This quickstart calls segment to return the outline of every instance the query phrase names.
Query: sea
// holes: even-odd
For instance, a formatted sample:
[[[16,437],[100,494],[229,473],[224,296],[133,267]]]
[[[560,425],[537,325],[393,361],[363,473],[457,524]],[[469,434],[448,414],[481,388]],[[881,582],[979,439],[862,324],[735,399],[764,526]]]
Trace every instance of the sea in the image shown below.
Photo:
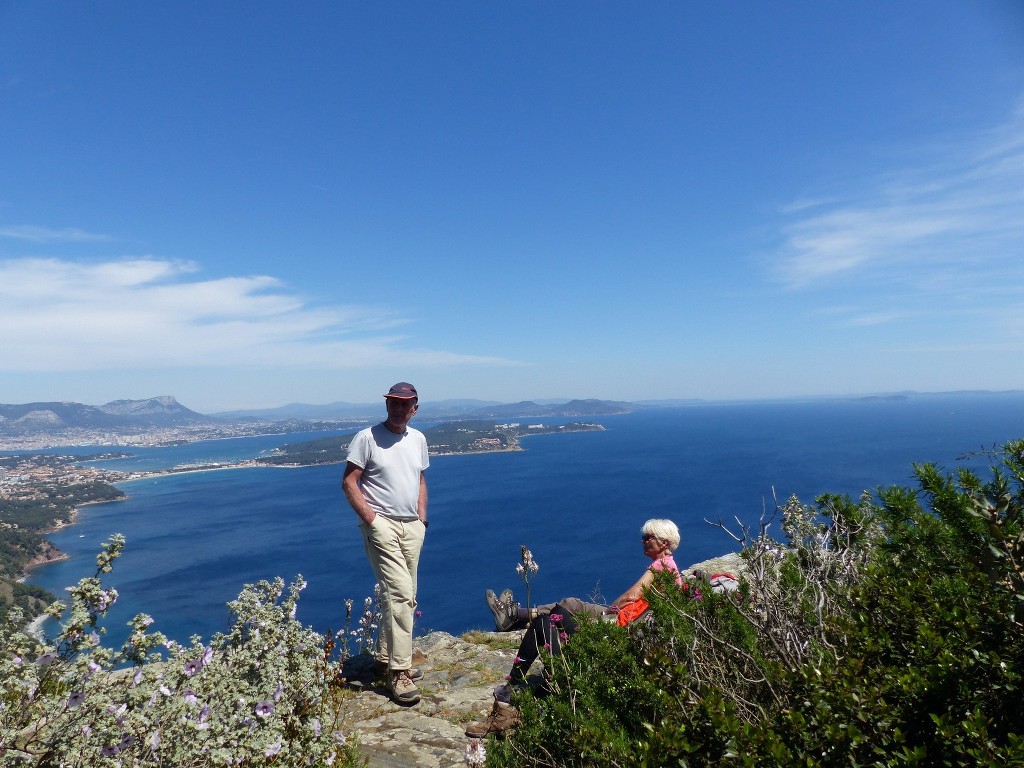
[[[681,568],[738,549],[722,525],[734,532],[771,520],[776,505],[795,495],[807,503],[823,492],[858,496],[894,484],[914,487],[913,463],[932,462],[948,473],[965,466],[988,476],[993,447],[1024,436],[1024,392],[908,396],[898,398],[705,404],[670,408],[647,408],[626,414],[587,419],[606,427],[600,431],[529,436],[522,440],[523,451],[433,457],[427,472],[430,522],[419,568],[417,636],[436,630],[455,634],[494,627],[483,592],[511,587],[520,601],[526,601],[525,586],[515,571],[524,544],[540,567],[530,586],[532,602],[552,601],[567,595],[610,601],[640,576],[646,566],[639,531],[647,518],[671,518],[683,536],[676,559]],[[226,605],[247,585],[279,576],[290,582],[299,575],[307,582],[296,617],[320,632],[346,630],[345,599],[354,599],[356,615],[375,585],[356,520],[341,492],[342,465],[301,468],[245,468],[166,475],[120,484],[128,499],[82,507],[76,523],[48,536],[69,559],[33,569],[28,580],[61,596],[67,586],[95,573],[95,556],[110,534],[123,533],[128,544],[105,581],[121,595],[105,621],[107,645],[118,646],[128,634],[126,623],[139,612],[154,617],[153,628],[180,642],[229,630],[231,617]],[[130,448],[131,456],[101,463],[121,470],[160,469],[191,463],[240,461],[280,446],[330,434],[313,433],[209,441],[169,447]],[[776,517],[768,532],[781,536]]]

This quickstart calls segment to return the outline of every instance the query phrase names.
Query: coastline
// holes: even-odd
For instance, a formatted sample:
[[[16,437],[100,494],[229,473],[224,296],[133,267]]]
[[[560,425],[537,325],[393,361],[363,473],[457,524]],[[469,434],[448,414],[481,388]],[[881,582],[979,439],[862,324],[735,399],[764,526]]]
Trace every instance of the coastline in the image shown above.
[[[26,634],[40,642],[44,642],[46,638],[43,627],[47,619],[50,618],[48,614],[44,613],[33,618],[26,626],[24,630]]]

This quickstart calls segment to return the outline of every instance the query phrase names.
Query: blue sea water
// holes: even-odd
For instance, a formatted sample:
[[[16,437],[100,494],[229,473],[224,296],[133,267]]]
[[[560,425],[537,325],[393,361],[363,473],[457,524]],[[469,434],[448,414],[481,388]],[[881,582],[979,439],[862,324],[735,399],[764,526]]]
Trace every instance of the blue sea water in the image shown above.
[[[1024,393],[916,396],[910,399],[727,404],[648,410],[598,419],[606,431],[527,437],[522,452],[433,457],[428,473],[430,525],[420,565],[418,634],[433,629],[456,633],[493,626],[482,595],[485,588],[513,587],[521,601],[525,596],[515,571],[522,543],[530,547],[540,568],[533,585],[534,601],[553,600],[566,595],[615,597],[645,569],[638,530],[648,517],[669,517],[678,523],[683,539],[676,558],[681,567],[736,549],[732,539],[706,520],[756,525],[763,510],[795,493],[807,502],[825,491],[851,495],[892,484],[913,485],[912,463],[931,461],[950,471],[964,465],[986,472],[987,457],[956,457],[1024,436]],[[49,537],[70,559],[33,570],[30,581],[57,592],[94,571],[96,551],[111,533],[124,533],[128,546],[108,580],[122,595],[108,616],[108,643],[119,644],[127,634],[124,624],[139,611],[155,617],[155,628],[182,642],[229,628],[226,605],[246,584],[280,575],[288,580],[301,573],[309,585],[299,603],[299,619],[322,632],[343,626],[345,597],[361,602],[374,586],[355,518],[340,492],[341,465],[295,469],[255,468],[172,475],[124,483],[128,500],[84,507],[76,524]],[[120,469],[156,468],[194,461],[226,461],[250,457],[282,443],[314,435],[214,441],[171,448],[134,450],[135,456],[106,463]]]

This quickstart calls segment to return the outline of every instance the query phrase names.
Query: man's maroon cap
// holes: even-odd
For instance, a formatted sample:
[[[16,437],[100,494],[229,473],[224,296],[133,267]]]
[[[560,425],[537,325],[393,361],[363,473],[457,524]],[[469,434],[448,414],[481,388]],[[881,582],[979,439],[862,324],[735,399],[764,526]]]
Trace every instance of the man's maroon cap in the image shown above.
[[[407,399],[418,398],[417,390],[412,384],[405,382],[400,382],[393,385],[385,396],[387,398],[392,398]]]

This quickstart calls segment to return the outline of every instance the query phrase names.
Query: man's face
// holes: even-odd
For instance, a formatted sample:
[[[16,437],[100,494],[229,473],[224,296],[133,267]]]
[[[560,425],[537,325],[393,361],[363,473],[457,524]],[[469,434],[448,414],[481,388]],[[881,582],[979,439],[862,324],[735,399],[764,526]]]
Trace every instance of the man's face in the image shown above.
[[[418,408],[418,400],[414,398],[406,398],[385,397],[388,416],[386,424],[393,430],[391,431],[400,432],[404,431],[409,421],[416,412]]]

